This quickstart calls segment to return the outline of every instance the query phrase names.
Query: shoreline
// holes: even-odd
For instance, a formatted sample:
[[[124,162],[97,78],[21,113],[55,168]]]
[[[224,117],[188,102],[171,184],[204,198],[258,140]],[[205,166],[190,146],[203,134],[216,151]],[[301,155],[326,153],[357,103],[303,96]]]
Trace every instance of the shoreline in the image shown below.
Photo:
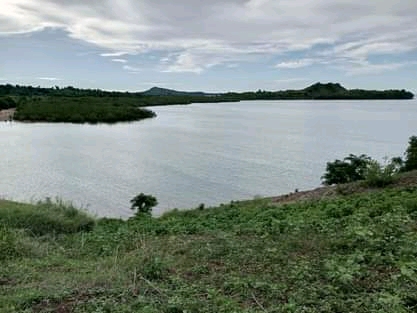
[[[10,109],[0,110],[0,121],[12,121],[13,119],[14,113],[15,115],[16,109],[14,108],[12,109]]]

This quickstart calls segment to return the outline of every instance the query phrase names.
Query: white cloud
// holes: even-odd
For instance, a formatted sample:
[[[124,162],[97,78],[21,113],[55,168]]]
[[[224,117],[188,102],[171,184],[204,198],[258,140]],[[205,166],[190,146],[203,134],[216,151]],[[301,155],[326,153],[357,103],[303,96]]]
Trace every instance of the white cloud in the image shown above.
[[[309,66],[315,63],[313,59],[299,59],[301,60],[297,60],[285,61],[277,64],[275,67],[281,69],[296,69]]]
[[[125,63],[129,62],[125,59],[115,58],[111,60],[114,62],[121,63]]]
[[[104,57],[118,57],[123,56],[128,54],[128,52],[114,52],[110,53],[101,53],[100,55]]]
[[[51,27],[65,30],[70,37],[96,45],[103,50],[102,56],[116,58],[129,54],[156,51],[175,55],[160,63],[162,70],[170,72],[185,72],[200,73],[210,67],[220,64],[228,64],[262,59],[266,56],[291,51],[310,51],[314,48],[316,62],[322,64],[331,63],[333,58],[344,64],[354,61],[368,60],[370,56],[378,54],[393,55],[417,50],[417,0],[332,0],[213,0],[209,1],[179,0],[174,2],[170,0],[105,0],[0,0],[0,36],[36,31]],[[298,68],[310,65],[307,61],[290,61],[278,63],[277,68]]]
[[[141,71],[141,68],[127,65],[125,65],[124,64],[123,69],[133,73],[136,73]]]
[[[39,80],[52,81],[58,81],[62,80],[61,78],[51,77],[38,77]]]
[[[338,67],[346,72],[350,76],[370,74],[377,75],[383,72],[397,70],[408,66],[412,66],[417,64],[416,62],[403,62],[381,63],[371,63],[367,61],[362,62],[339,65]]]
[[[194,57],[190,54],[188,53],[185,53],[178,55],[174,63],[170,65],[165,69],[162,71],[167,72],[187,72],[196,73],[198,74],[202,72],[204,68],[196,62]],[[207,64],[206,67],[210,67]]]

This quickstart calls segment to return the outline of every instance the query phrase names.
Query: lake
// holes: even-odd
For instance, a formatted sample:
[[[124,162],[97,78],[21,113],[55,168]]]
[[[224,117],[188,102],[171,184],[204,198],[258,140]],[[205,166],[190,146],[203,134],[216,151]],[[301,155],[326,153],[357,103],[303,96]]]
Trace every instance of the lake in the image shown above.
[[[411,135],[417,135],[417,100],[403,101],[260,101],[233,103],[197,104],[185,106],[169,106],[151,108],[158,114],[157,118],[131,123],[121,123],[113,125],[90,125],[0,122],[0,197],[20,201],[34,201],[48,197],[60,197],[86,209],[99,216],[126,217],[131,215],[129,200],[142,191],[157,196],[160,205],[154,210],[157,215],[172,208],[193,208],[204,202],[207,206],[260,196],[272,196],[290,192],[318,187],[327,161],[345,157],[350,153],[359,154],[364,153],[381,160],[386,156],[402,156]]]

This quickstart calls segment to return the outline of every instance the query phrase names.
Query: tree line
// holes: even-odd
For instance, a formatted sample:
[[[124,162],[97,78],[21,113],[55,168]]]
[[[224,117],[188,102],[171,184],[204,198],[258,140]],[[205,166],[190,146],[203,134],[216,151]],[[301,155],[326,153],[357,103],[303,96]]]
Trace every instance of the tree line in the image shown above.
[[[109,123],[138,120],[155,116],[156,113],[139,107],[199,103],[236,102],[247,100],[263,100],[338,99],[411,99],[415,96],[410,92],[403,90],[387,90],[383,91],[358,89],[352,90],[346,89],[339,84],[330,83],[326,84],[318,83],[301,90],[269,91],[259,90],[255,92],[244,92],[240,93],[232,92],[217,94],[206,94],[180,93],[173,95],[166,94],[158,95],[149,95],[139,92],[128,92],[106,91],[98,89],[81,89],[70,86],[62,88],[58,86],[47,88],[29,86],[9,85],[0,85],[0,109],[17,108],[15,120],[55,122],[92,123],[102,122]]]
[[[298,90],[271,91],[259,90],[255,92],[230,92],[211,95],[213,94],[193,95],[192,93],[188,94],[172,95],[149,95],[139,92],[129,92],[107,91],[96,89],[81,89],[70,86],[61,88],[58,86],[50,88],[35,87],[31,86],[8,85],[0,85],[0,97],[11,96],[24,97],[41,96],[70,97],[112,97],[135,98],[139,104],[144,106],[151,105],[186,104],[197,102],[207,102],[205,103],[251,100],[303,100],[310,99],[314,100],[331,99],[355,99],[359,100],[364,99],[412,99],[414,94],[405,90],[379,90],[347,89],[337,83],[317,83],[306,88]]]

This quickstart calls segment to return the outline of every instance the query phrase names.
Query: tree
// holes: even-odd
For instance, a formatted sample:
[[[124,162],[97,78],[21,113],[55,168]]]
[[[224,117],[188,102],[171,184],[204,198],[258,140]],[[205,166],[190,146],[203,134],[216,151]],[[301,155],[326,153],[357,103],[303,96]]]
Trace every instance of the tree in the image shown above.
[[[417,136],[411,136],[409,139],[409,145],[405,153],[405,157],[406,157],[404,164],[404,171],[411,171],[417,169]]]
[[[333,162],[328,162],[326,166],[326,170],[325,174],[321,177],[324,185],[329,185],[347,183],[362,180],[365,178],[365,174],[368,166],[372,158],[364,154],[358,156],[351,154],[342,160],[336,160]]]
[[[134,211],[136,211],[135,215],[142,214],[149,214],[149,216],[152,212],[152,208],[156,206],[158,203],[157,199],[154,196],[150,195],[145,195],[144,193],[140,193],[132,199],[130,201],[132,205],[131,208]]]

